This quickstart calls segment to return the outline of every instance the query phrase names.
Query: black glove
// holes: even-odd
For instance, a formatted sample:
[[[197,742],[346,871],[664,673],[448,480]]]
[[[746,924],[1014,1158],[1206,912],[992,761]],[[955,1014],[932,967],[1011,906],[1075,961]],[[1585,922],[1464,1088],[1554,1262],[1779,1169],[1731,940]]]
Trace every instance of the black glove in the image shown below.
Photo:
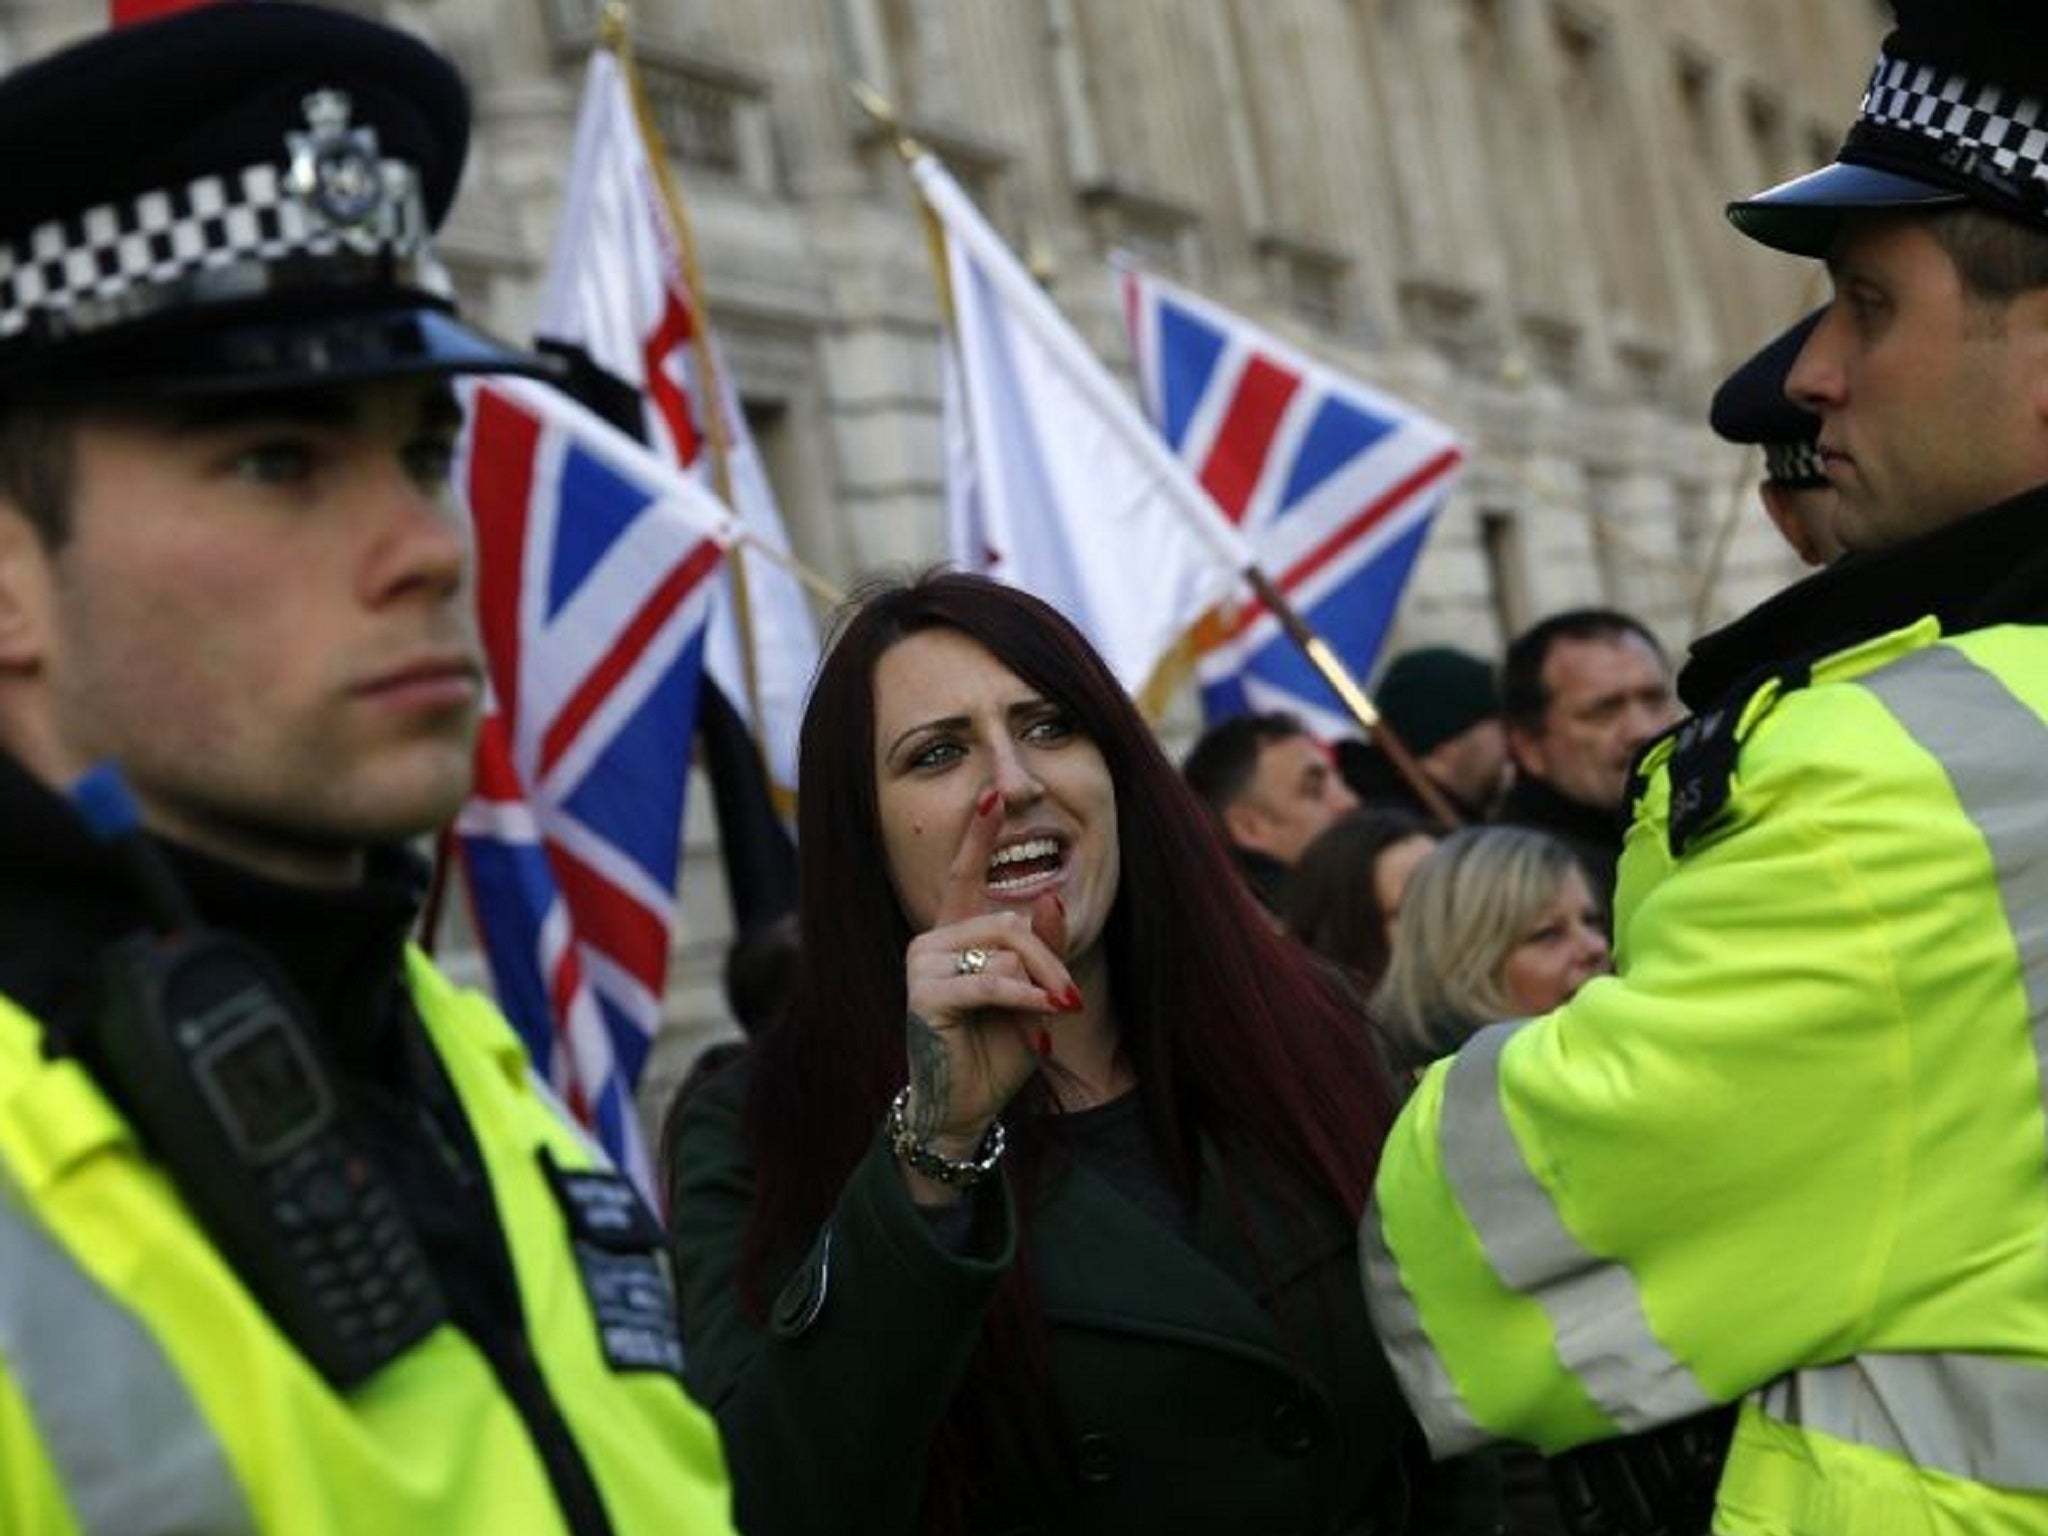
[[[1564,1521],[1575,1536],[1709,1536],[1716,1492],[1738,1411],[1730,1405],[1636,1435],[1582,1447],[1549,1460],[1553,1489]]]

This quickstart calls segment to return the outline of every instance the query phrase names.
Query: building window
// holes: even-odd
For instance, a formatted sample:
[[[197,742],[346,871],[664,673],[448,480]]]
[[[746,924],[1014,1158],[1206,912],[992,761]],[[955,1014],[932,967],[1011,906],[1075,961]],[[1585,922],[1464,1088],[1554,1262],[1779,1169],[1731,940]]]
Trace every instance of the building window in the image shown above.
[[[1785,172],[1786,150],[1784,139],[1784,114],[1777,101],[1759,89],[1753,89],[1746,93],[1744,105],[1746,121],[1754,160],[1767,176],[1777,177]]]
[[[763,194],[773,193],[776,181],[767,79],[699,42],[684,43],[654,31],[634,29],[631,34],[633,59],[650,117],[668,155],[679,166],[727,178]],[[598,0],[540,0],[560,65],[580,71],[597,39]]]
[[[1495,366],[1491,359],[1497,346],[1488,329],[1480,294],[1467,286],[1412,277],[1397,284],[1397,296],[1404,324],[1411,334],[1441,354],[1456,367],[1469,371],[1485,371]]]
[[[1521,634],[1534,620],[1526,553],[1520,517],[1515,511],[1501,508],[1485,508],[1479,513],[1479,529],[1487,576],[1488,595],[1500,635],[1511,637]]]
[[[541,0],[542,10],[550,35],[559,47],[587,46],[596,36],[598,0]]]
[[[1351,264],[1346,256],[1308,242],[1271,234],[1256,243],[1265,267],[1269,289],[1275,299],[1325,336],[1336,337],[1345,331],[1352,310],[1348,300]]]
[[[737,176],[743,168],[738,112],[741,104],[732,92],[670,65],[643,68],[643,81],[651,115],[669,152],[683,163]]]
[[[1101,247],[1126,251],[1143,268],[1187,282],[1199,282],[1204,274],[1200,230],[1195,214],[1186,207],[1163,198],[1114,183],[1101,183],[1081,190],[1080,197]]]

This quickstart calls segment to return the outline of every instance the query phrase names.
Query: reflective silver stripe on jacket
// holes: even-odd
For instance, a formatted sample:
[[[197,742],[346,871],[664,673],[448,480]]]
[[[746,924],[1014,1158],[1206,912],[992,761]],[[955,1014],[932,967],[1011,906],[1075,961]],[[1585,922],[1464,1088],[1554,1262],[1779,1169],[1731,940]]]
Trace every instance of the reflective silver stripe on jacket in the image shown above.
[[[1378,1205],[1374,1201],[1364,1214],[1359,1231],[1360,1260],[1366,1299],[1376,1334],[1406,1398],[1437,1457],[1456,1455],[1482,1446],[1492,1438],[1477,1425],[1424,1329],[1381,1232]]]
[[[2048,778],[2048,727],[1994,675],[1951,646],[1934,646],[1858,680],[1884,704],[1920,746],[1943,766],[1964,812],[1984,838],[1993,859],[1998,892],[2016,948],[2027,1001],[2036,1064],[2048,1116],[2048,806],[2043,787]]]
[[[1499,1062],[1506,1043],[1528,1020],[1491,1025],[1474,1036],[1454,1059],[1445,1088],[1441,1150],[1446,1176],[1500,1281],[1539,1303],[1553,1326],[1560,1362],[1576,1377],[1591,1400],[1623,1431],[1645,1430],[1714,1405],[1691,1370],[1659,1341],[1649,1326],[1638,1283],[1625,1266],[1592,1253],[1565,1228],[1547,1191],[1529,1169],[1506,1117],[1500,1093]]]
[[[1765,1387],[1755,1396],[1762,1412],[1783,1423],[1902,1457],[1915,1466],[2014,1491],[2048,1494],[2048,1369],[1996,1357],[1953,1354],[1872,1355],[1829,1366],[1802,1370]]]
[[[16,1381],[81,1528],[90,1536],[252,1536],[257,1526],[220,1447],[177,1372],[139,1320],[100,1289],[20,1206],[12,1187],[0,1179],[0,1363]]]
[[[1565,1229],[1548,1194],[1527,1166],[1500,1103],[1499,1061],[1507,1041],[1525,1020],[1481,1030],[1454,1060],[1445,1087],[1441,1152],[1446,1176],[1501,1281],[1542,1305],[1556,1332],[1560,1357],[1597,1404],[1625,1431],[1667,1422],[1711,1405],[1694,1375],[1651,1332],[1636,1281],[1624,1267],[1593,1255]],[[2045,1111],[2048,1115],[2048,816],[2044,816],[2041,775],[2048,762],[2048,727],[1995,677],[1953,647],[1936,646],[1858,679],[1946,770],[1960,803],[1988,845],[2024,980]],[[1842,1438],[1895,1451],[1922,1465],[2012,1488],[2048,1488],[2048,1371],[1983,1357],[1889,1356],[1804,1372],[1764,1390],[1760,1403],[1772,1416]],[[1367,1289],[1397,1370],[1436,1444],[1429,1411],[1440,1412],[1455,1433],[1477,1436],[1378,1239],[1377,1222],[1368,1220]]]

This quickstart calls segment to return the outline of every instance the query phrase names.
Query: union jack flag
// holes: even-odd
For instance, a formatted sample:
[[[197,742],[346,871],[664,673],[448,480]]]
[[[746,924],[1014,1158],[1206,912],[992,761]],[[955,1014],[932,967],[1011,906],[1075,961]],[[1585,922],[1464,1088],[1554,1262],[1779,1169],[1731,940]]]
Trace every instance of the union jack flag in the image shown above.
[[[1337,373],[1237,315],[1151,274],[1119,262],[1123,303],[1146,412],[1187,468],[1252,544],[1261,566],[1360,681],[1370,676],[1429,528],[1461,468],[1465,450],[1449,429],[1401,401]],[[1290,710],[1323,738],[1358,734],[1357,723],[1263,602],[1251,597],[1214,609],[1196,632],[1203,713],[1211,721],[1250,711]]]
[[[477,924],[501,1004],[543,1076],[622,1168],[651,1194],[653,1185],[632,1098],[661,1016],[679,860],[681,821],[709,606],[732,527],[726,513],[701,487],[559,392],[523,380],[493,379],[469,384],[469,418],[455,473],[474,519],[478,607],[491,695],[479,741],[476,786],[456,825]]]

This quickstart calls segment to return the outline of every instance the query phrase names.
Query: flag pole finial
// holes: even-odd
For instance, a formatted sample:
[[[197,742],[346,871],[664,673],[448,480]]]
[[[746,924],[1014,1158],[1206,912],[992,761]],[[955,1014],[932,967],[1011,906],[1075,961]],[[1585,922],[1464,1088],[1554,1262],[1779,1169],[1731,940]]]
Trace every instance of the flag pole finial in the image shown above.
[[[624,0],[607,0],[599,15],[597,35],[598,45],[614,53],[622,52],[630,38],[630,11]]]
[[[908,164],[916,161],[924,152],[924,146],[906,130],[893,103],[869,82],[861,79],[849,80],[848,88],[856,103],[865,114],[890,135],[899,156]]]

